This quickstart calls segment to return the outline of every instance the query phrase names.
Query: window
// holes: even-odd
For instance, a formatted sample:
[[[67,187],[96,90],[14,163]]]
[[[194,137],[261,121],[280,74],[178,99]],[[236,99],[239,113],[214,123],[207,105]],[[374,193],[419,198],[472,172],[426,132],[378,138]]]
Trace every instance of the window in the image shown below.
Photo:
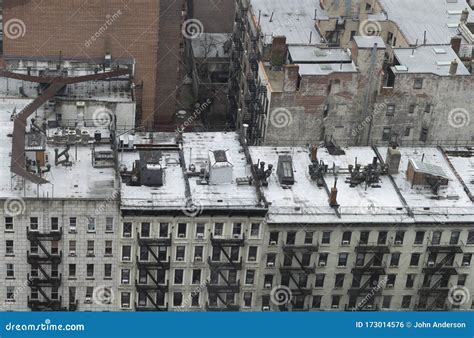
[[[111,278],[112,276],[112,264],[104,264],[104,278]]]
[[[389,274],[387,277],[387,281],[386,283],[387,287],[393,288],[395,286],[396,276],[395,274]]]
[[[313,242],[313,234],[315,233],[311,232],[307,232],[309,231],[305,232],[305,235],[304,244],[312,244]]]
[[[351,241],[351,237],[352,233],[349,231],[345,231],[342,236],[341,245],[349,245]]]
[[[411,302],[411,296],[409,295],[404,295],[402,299],[402,306],[400,306],[404,309],[406,309],[410,308]]]
[[[424,111],[426,113],[431,113],[432,105],[430,104],[426,104]]]
[[[105,243],[105,250],[104,255],[107,256],[112,256],[113,252],[113,241],[111,240],[106,240]]]
[[[418,266],[419,262],[420,254],[418,253],[412,253],[410,261],[410,266]]]
[[[343,267],[341,266],[345,266],[347,265],[348,253],[340,253],[339,255],[338,262],[338,266]]]
[[[409,137],[411,133],[411,127],[406,127],[404,132],[404,136],[406,137]]]
[[[395,110],[395,104],[389,104],[387,105],[386,114],[388,116],[394,116]]]
[[[87,243],[87,256],[94,256],[94,241],[92,240],[88,240]]]
[[[439,245],[441,241],[442,233],[442,231],[434,231],[432,235],[432,238],[431,243],[434,245]]]
[[[69,232],[72,233],[76,233],[77,229],[77,221],[76,217],[70,217],[69,220]]]
[[[468,233],[467,244],[474,244],[474,231],[469,231]]]
[[[131,297],[129,292],[122,292],[121,295],[121,307],[124,308],[130,308],[130,301]]]
[[[269,245],[276,245],[278,243],[279,237],[279,232],[270,232]],[[473,239],[473,244],[474,242],[474,238]],[[474,235],[472,236],[474,237]]]
[[[86,268],[87,272],[86,271],[86,276],[90,278],[94,277],[94,264],[87,264]]]
[[[184,261],[185,253],[185,246],[177,246],[176,249],[176,260],[179,261]]]
[[[59,231],[59,221],[58,217],[52,217],[51,220],[51,230],[54,231]]]
[[[322,234],[322,239],[321,243],[324,244],[330,244],[331,234],[331,232],[329,231],[324,231]]]
[[[201,270],[199,269],[193,269],[192,278],[192,284],[200,284],[201,282]]]
[[[6,277],[9,278],[14,278],[15,276],[14,268],[14,264],[10,263],[7,263],[6,266]]]
[[[185,223],[179,223],[178,226],[178,237],[181,238],[186,238],[187,228],[187,224]]]
[[[89,217],[88,220],[87,232],[92,233],[96,231],[96,223],[95,218],[91,217]]]
[[[252,305],[252,293],[250,292],[245,292],[243,297],[244,301],[244,307],[251,307]]]
[[[395,245],[401,245],[403,244],[405,232],[403,231],[397,231],[395,235]]]
[[[150,236],[150,223],[148,222],[143,222],[142,224],[141,222],[141,227],[140,236],[144,238],[149,238]]]
[[[414,84],[413,88],[416,89],[422,89],[423,85],[423,79],[421,78],[415,78],[414,83]]]
[[[5,254],[8,255],[14,255],[14,241],[12,240],[6,240],[6,250]]]
[[[408,113],[409,114],[414,114],[416,106],[417,105],[412,104],[409,106]]]
[[[68,290],[69,300],[69,304],[72,304],[76,302],[76,287],[69,287]]]
[[[122,261],[130,261],[131,259],[131,246],[125,245],[127,246],[122,246]]]
[[[114,229],[114,218],[112,217],[106,217],[106,223],[105,232],[108,233],[113,233]]]
[[[201,239],[205,238],[204,237],[205,228],[205,224],[203,223],[197,223],[196,228],[196,238]]]
[[[383,130],[382,137],[382,141],[390,141],[391,139],[391,128],[389,127],[384,127]]]
[[[428,128],[423,127],[421,130],[420,137],[420,141],[425,142],[427,141],[428,137]]]
[[[470,266],[472,258],[472,254],[471,253],[467,253],[463,255],[462,262],[462,266]]]
[[[7,302],[15,302],[15,287],[13,286],[7,286],[6,289],[6,298]]]
[[[387,231],[379,231],[378,237],[377,244],[382,245],[386,244],[387,238]]]
[[[365,253],[357,253],[356,258],[356,260],[355,265],[358,266],[363,266],[365,261]]]
[[[145,307],[147,304],[147,296],[146,292],[142,291],[141,290],[138,294],[138,305],[141,306]]]
[[[390,308],[392,296],[385,295],[387,296],[383,296],[382,307],[382,308],[387,309],[389,309]]]
[[[422,245],[424,241],[424,237],[425,233],[424,231],[417,231],[415,237],[414,244],[417,245]]]
[[[144,245],[139,247],[139,260],[142,261],[148,261],[149,259],[149,252],[148,248]]]
[[[201,260],[202,262],[203,256],[203,246],[196,246],[194,250],[194,260],[197,261]]]
[[[173,295],[173,306],[177,307],[178,306],[182,306],[182,304],[183,296],[181,292],[174,292]]]
[[[253,237],[259,237],[260,225],[259,223],[252,223],[251,225],[251,229],[250,236]]]
[[[276,260],[276,254],[272,253],[268,253],[270,254],[267,254],[267,266],[275,266]]]
[[[406,288],[413,288],[416,276],[415,274],[409,274],[407,275],[406,284]]]
[[[465,274],[461,274],[463,275],[458,275],[458,281],[457,285],[460,286],[465,286],[467,278],[467,275]]]
[[[291,232],[287,232],[286,244],[289,245],[293,245],[295,244],[296,232],[292,231]]]
[[[451,234],[450,240],[449,244],[452,245],[457,245],[459,243],[460,231],[452,231]]]
[[[76,264],[69,264],[69,277],[72,278],[76,276]]]
[[[338,308],[340,303],[341,296],[337,295],[333,295],[332,297],[332,301],[331,306],[333,308]]]
[[[370,232],[368,231],[361,231],[360,236],[360,238],[359,243],[363,245],[364,245],[368,244]]]
[[[121,272],[121,283],[124,284],[130,284],[130,269],[122,269]]]
[[[176,269],[174,275],[174,284],[180,285],[183,284],[184,280],[184,270],[182,269]]]
[[[245,284],[254,284],[255,274],[255,270],[247,270],[246,275]]]
[[[399,265],[400,257],[400,253],[392,253],[391,256],[390,263],[390,267],[398,267]]]
[[[328,253],[321,253],[319,254],[319,258],[318,265],[321,266],[325,266],[327,265]]]
[[[30,230],[33,231],[38,231],[39,228],[38,217],[30,217]]]
[[[75,256],[76,254],[76,241],[74,240],[70,240],[69,243],[69,256]]]
[[[322,296],[318,295],[314,295],[316,296],[313,296],[312,303],[312,308],[318,309],[322,307],[321,306]]]
[[[324,287],[324,285],[325,275],[323,274],[316,274],[315,287],[320,287],[320,288]]]
[[[257,261],[257,253],[258,247],[254,246],[250,246],[252,247],[249,247],[248,256],[248,261],[252,262]]]
[[[234,236],[241,235],[242,231],[242,223],[235,223],[233,224],[233,228],[232,235]]]
[[[123,230],[122,237],[127,238],[133,237],[132,236],[132,223],[130,222],[126,222],[124,223],[123,224]]]
[[[37,300],[39,297],[39,293],[37,288],[36,287],[32,287],[31,290],[31,299]]]
[[[4,218],[5,224],[5,231],[12,231],[14,230],[13,221],[13,217],[6,217]]]
[[[336,274],[335,283],[334,287],[337,288],[342,288],[344,283],[344,279],[345,275],[343,274]]]
[[[164,238],[168,238],[170,236],[168,232],[169,224],[167,223],[160,223],[159,228],[159,237]]]
[[[198,292],[192,292],[191,295],[191,306],[194,307],[199,307],[200,305],[199,299],[200,297],[200,293]]]

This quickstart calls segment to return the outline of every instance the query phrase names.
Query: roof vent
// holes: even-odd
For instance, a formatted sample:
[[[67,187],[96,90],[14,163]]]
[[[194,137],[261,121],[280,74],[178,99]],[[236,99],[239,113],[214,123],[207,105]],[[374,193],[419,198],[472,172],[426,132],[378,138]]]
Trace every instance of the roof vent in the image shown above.
[[[293,165],[291,156],[285,155],[283,156],[279,156],[278,160],[277,173],[279,181],[281,185],[292,185],[295,183],[293,169]]]
[[[217,150],[215,151],[209,151],[209,183],[214,185],[219,184],[228,184],[232,183],[233,175],[233,165],[230,158],[229,150]]]

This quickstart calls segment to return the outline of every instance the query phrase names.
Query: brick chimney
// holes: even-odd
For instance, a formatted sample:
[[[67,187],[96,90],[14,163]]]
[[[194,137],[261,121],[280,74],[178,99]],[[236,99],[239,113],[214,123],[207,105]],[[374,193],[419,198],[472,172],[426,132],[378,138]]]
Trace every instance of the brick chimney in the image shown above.
[[[461,45],[461,40],[462,40],[460,36],[455,36],[451,38],[451,43],[450,41],[451,47],[456,54],[459,55],[459,53]]]
[[[453,60],[451,63],[449,71],[450,76],[451,75],[456,75],[458,66],[458,64],[457,60]]]
[[[281,67],[285,64],[286,58],[287,53],[286,38],[285,36],[279,36],[273,38],[271,50],[271,63],[272,67],[277,67],[277,68]]]
[[[289,64],[291,65],[285,65],[284,68],[284,78],[283,91],[286,92],[294,92],[298,90],[299,72],[299,66],[294,64]]]

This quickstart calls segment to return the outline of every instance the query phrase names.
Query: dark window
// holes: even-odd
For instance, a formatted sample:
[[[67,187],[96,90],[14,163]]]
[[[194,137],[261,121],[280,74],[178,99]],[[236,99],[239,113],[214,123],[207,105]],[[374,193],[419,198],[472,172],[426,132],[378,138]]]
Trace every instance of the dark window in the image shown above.
[[[383,130],[382,137],[382,141],[390,141],[391,139],[391,128],[389,127],[384,127]]]
[[[312,308],[318,309],[322,306],[321,305],[322,296],[318,295],[314,295],[316,296],[313,296],[312,303]]]
[[[474,244],[474,231],[469,231],[468,233],[467,244]]]
[[[388,116],[394,116],[395,110],[395,104],[389,104],[387,105],[386,114]]]
[[[179,223],[178,226],[178,237],[180,238],[184,238],[186,237],[187,225],[186,223]]]
[[[423,79],[421,78],[417,78],[414,80],[414,84],[413,88],[416,89],[422,89],[423,85]]]
[[[160,223],[159,236],[159,237],[163,237],[165,238],[169,237],[168,230],[168,223]]]
[[[392,253],[391,255],[390,266],[393,267],[398,267],[400,259],[400,253]]]
[[[183,284],[184,269],[177,269],[175,270],[174,279],[174,284]]]
[[[321,243],[324,244],[330,244],[331,232],[329,231],[324,231],[322,234],[322,239]]]
[[[417,231],[415,237],[414,244],[418,245],[423,244],[424,240],[424,238],[425,232],[423,231]]]
[[[123,223],[123,237],[131,237],[132,233],[132,223],[128,222],[124,222],[126,223]]]
[[[406,287],[409,288],[413,288],[415,280],[415,277],[417,277],[413,274],[408,274],[407,276],[406,283]]]
[[[414,114],[416,106],[417,105],[411,104],[409,107],[408,113],[410,114]]]
[[[397,231],[395,237],[395,243],[396,245],[400,245],[403,244],[405,232],[403,231]]]
[[[181,292],[174,292],[173,295],[173,306],[180,306],[182,305],[182,301],[183,297]]]
[[[324,285],[325,275],[323,274],[316,274],[315,287],[324,287]]]
[[[362,231],[360,234],[360,241],[359,239],[360,244],[368,244],[369,236],[370,232],[368,231]]]
[[[404,297],[403,295],[402,302],[402,307],[403,309],[407,309],[410,308],[411,302],[411,296],[409,295],[405,295]]]
[[[247,270],[246,277],[246,282],[244,283],[249,284],[254,284],[255,270]]]
[[[146,222],[145,222],[141,224],[141,231],[140,235],[145,238],[150,237],[150,223]]]
[[[386,244],[387,238],[387,231],[380,231],[378,236],[378,240],[377,243],[383,245],[381,244]]]
[[[343,274],[336,274],[335,283],[334,287],[337,288],[342,288],[344,283],[344,279],[345,275]]]
[[[270,232],[269,245],[276,245],[278,243],[279,233],[280,232]]]
[[[420,254],[418,253],[412,253],[410,261],[410,266],[418,266],[420,257]]]
[[[287,236],[286,244],[290,245],[294,245],[295,243],[296,232],[289,232],[288,231]]]
[[[428,137],[428,128],[422,128],[421,130],[420,137],[420,141],[425,142],[427,141]]]

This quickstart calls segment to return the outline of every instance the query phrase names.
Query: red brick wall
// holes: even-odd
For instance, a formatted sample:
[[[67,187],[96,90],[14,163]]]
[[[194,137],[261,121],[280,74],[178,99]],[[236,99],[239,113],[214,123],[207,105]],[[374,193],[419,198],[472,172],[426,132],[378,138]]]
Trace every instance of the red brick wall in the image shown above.
[[[159,63],[160,48],[164,48],[164,53],[179,54],[181,11],[174,8],[168,10],[170,0],[153,1],[145,0],[124,1],[120,0],[53,0],[41,1],[19,0],[4,0],[4,24],[13,18],[23,20],[26,30],[24,36],[13,40],[4,36],[4,57],[30,57],[34,59],[45,57],[57,57],[61,51],[64,58],[103,58],[106,52],[110,51],[113,58],[136,59],[135,78],[137,83],[144,82],[143,103],[143,119],[146,124],[153,125],[154,120],[170,121],[174,115],[176,102],[174,96],[176,84],[178,60],[171,67],[169,63]],[[160,46],[159,32],[164,29],[159,21],[175,21],[173,42],[168,36],[172,33],[168,32],[160,40],[167,42],[165,47]],[[107,29],[101,33],[96,34],[103,25],[107,25]],[[166,79],[159,67],[166,67]],[[97,37],[95,42],[90,40],[95,33]],[[160,100],[160,106],[155,105]],[[162,77],[161,82],[158,76]]]

